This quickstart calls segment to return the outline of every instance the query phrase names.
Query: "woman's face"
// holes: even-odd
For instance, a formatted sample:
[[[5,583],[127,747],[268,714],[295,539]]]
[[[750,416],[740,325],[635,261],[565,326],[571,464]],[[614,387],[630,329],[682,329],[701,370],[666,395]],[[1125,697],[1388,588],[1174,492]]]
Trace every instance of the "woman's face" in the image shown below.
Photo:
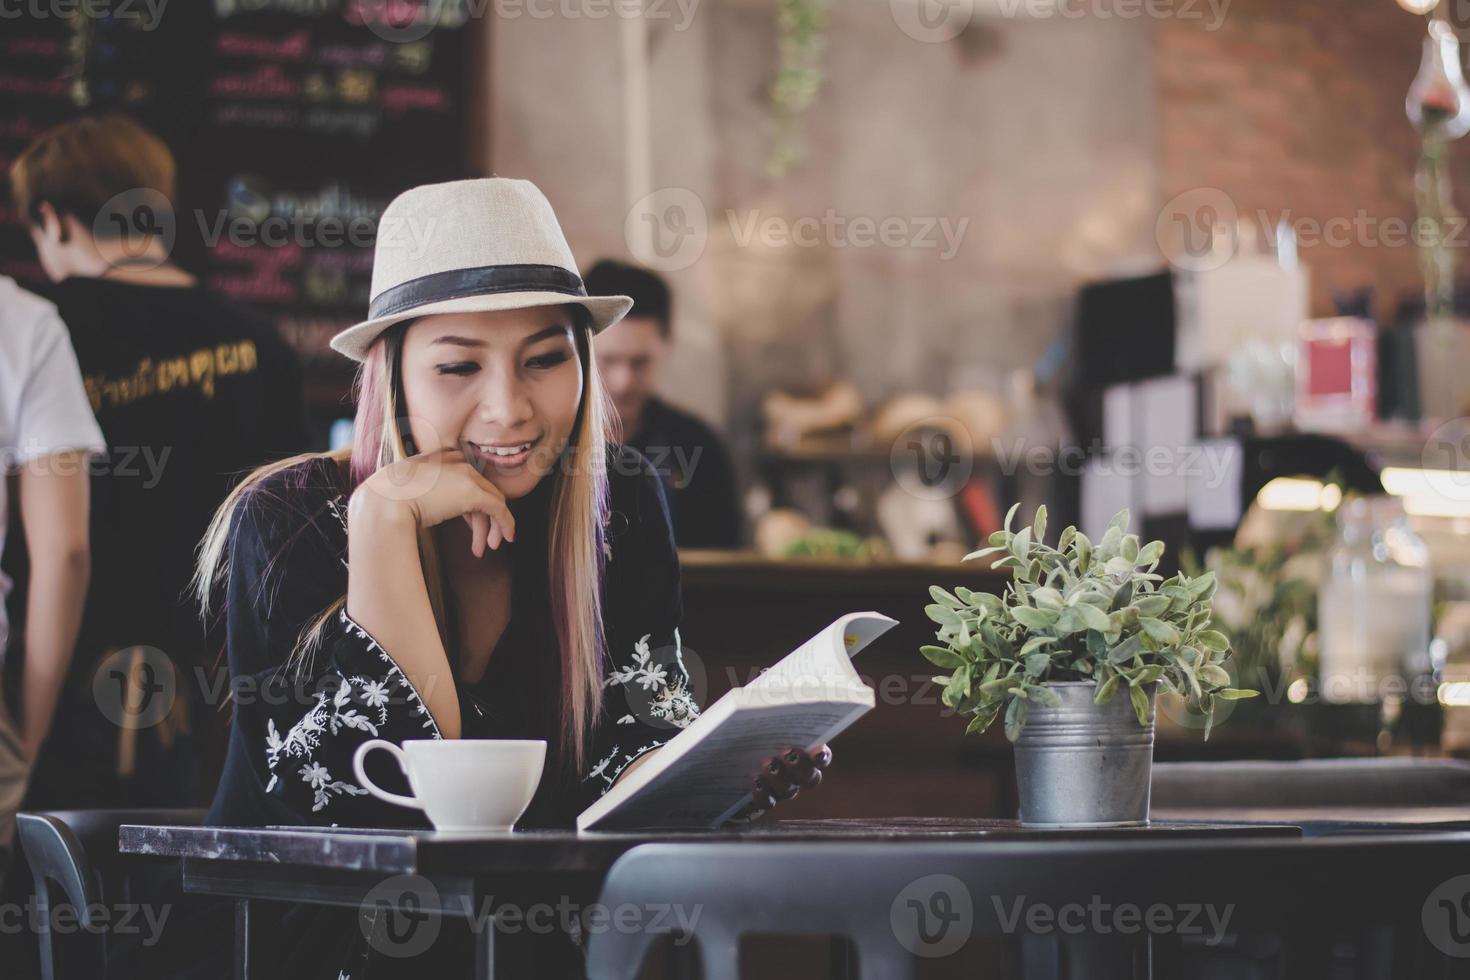
[[[412,436],[420,454],[444,448],[459,448],[509,500],[525,496],[553,468],[570,437],[579,412],[584,373],[574,341],[575,320],[564,305],[497,312],[439,314],[419,318],[406,329],[402,353],[402,376]]]

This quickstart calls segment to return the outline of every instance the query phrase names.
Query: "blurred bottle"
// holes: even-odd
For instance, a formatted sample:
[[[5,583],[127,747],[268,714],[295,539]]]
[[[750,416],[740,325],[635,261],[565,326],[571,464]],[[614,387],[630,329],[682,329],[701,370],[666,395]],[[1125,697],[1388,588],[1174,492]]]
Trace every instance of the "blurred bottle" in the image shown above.
[[[1391,496],[1375,496],[1346,500],[1337,511],[1337,539],[1327,558],[1327,572],[1319,598],[1321,686],[1323,700],[1330,703],[1383,703],[1385,720],[1392,722],[1406,699],[1426,687],[1432,693],[1430,653],[1432,578],[1426,545],[1410,528],[1401,501]]]

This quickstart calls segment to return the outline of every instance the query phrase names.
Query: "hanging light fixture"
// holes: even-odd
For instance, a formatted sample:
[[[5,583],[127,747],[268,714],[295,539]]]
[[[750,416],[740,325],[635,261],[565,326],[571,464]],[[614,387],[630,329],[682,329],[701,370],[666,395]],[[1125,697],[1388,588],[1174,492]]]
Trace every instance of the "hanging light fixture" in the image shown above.
[[[1461,393],[1465,388],[1454,356],[1459,330],[1454,317],[1456,250],[1448,241],[1461,218],[1452,201],[1450,173],[1450,145],[1470,130],[1470,92],[1461,69],[1459,39],[1440,10],[1429,20],[1419,70],[1412,83],[1405,103],[1407,114],[1420,133],[1421,149],[1414,182],[1418,219],[1416,233],[1425,285],[1426,337],[1433,353],[1420,380],[1424,413],[1430,418],[1451,418],[1464,414]]]
[[[1439,0],[1397,0],[1400,6],[1405,10],[1411,13],[1421,15],[1427,14],[1438,6]]]
[[[1470,131],[1470,91],[1461,68],[1458,37],[1448,23],[1436,17],[1429,22],[1427,35],[1424,40],[1420,67],[1406,98],[1406,111],[1411,122],[1428,136],[1454,140]]]

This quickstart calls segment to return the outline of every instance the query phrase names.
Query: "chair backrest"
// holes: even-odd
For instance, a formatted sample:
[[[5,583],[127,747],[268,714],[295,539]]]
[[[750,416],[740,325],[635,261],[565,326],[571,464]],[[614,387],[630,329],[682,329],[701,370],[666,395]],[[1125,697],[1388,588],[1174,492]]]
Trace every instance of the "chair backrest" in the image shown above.
[[[1470,804],[1470,762],[1438,759],[1382,758],[1374,759],[1326,759],[1291,761],[1245,761],[1186,763],[1154,763],[1152,777],[1152,804],[1160,808],[1366,806],[1426,806]]]
[[[43,980],[98,979],[105,976],[107,960],[108,899],[118,891],[117,874],[121,866],[117,848],[119,827],[129,823],[195,825],[203,823],[205,810],[134,810],[89,810],[24,813],[17,814],[17,836],[33,876],[40,927],[39,939]],[[53,909],[65,905],[74,910],[67,918],[77,923],[62,933],[51,930]]]
[[[1409,838],[1220,838],[1021,842],[758,842],[649,844],[632,849],[612,866],[599,901],[616,922],[618,909],[666,910],[649,928],[607,928],[587,935],[587,973],[592,980],[634,980],[654,939],[687,925],[697,942],[706,980],[735,980],[740,937],[752,933],[825,933],[845,936],[855,945],[861,979],[913,977],[918,959],[953,955],[973,937],[1072,940],[1060,925],[1037,933],[1029,910],[1042,908],[1062,922],[1058,910],[1163,906],[1174,915],[1170,938],[1194,936],[1182,927],[1186,916],[1200,930],[1211,925],[1204,909],[1229,910],[1228,932],[1256,929],[1295,938],[1395,923],[1416,912],[1454,872],[1453,856],[1470,847],[1470,834],[1427,834]],[[1395,947],[1395,955],[1423,956],[1426,938],[1422,931]]]

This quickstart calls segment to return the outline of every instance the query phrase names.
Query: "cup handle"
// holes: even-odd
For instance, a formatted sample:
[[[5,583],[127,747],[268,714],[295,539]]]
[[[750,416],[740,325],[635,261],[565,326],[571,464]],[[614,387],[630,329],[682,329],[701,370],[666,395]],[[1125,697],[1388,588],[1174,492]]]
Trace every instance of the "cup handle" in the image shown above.
[[[360,784],[370,793],[381,800],[404,807],[423,810],[423,804],[414,797],[389,792],[377,786],[370,780],[365,771],[364,760],[368,753],[375,749],[383,749],[392,753],[406,776],[408,769],[407,761],[401,748],[393,743],[382,739],[372,739],[362,744],[356,749],[353,759],[353,770]]]

